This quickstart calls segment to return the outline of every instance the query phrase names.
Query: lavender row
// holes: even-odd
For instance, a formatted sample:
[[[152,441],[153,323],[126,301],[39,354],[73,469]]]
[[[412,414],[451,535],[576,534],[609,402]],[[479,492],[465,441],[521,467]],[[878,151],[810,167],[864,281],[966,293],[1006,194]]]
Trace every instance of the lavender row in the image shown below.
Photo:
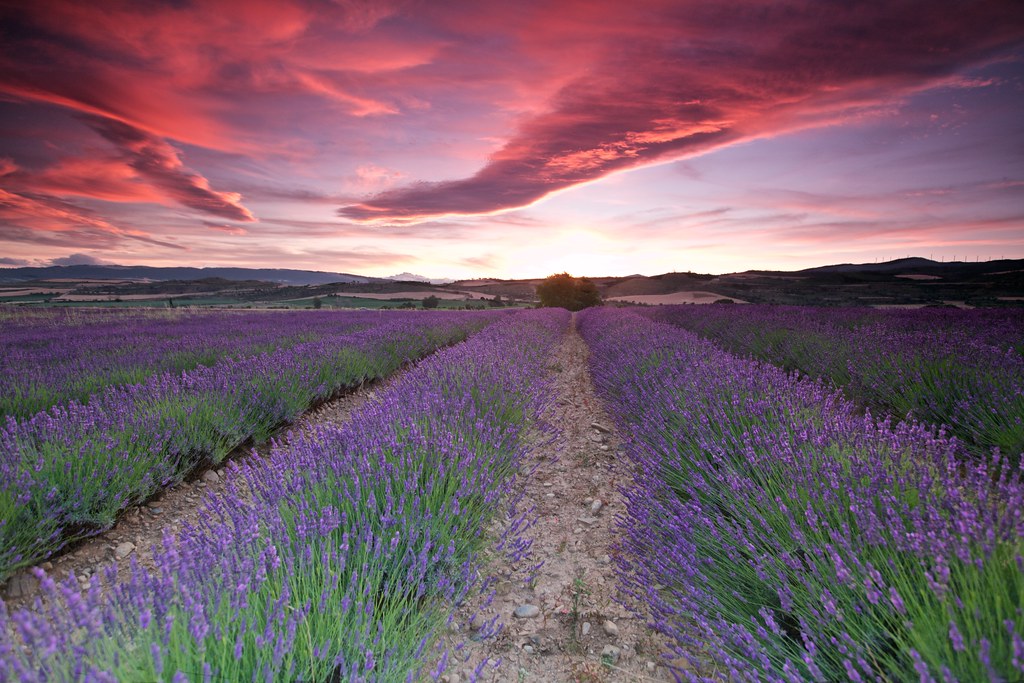
[[[384,318],[378,325],[349,335],[337,335],[250,357],[227,359],[211,367],[200,366],[187,372],[154,374],[140,384],[111,387],[93,396],[87,404],[72,402],[19,421],[9,416],[0,437],[0,581],[18,568],[40,560],[76,538],[110,527],[120,510],[149,498],[159,488],[180,480],[201,464],[220,462],[226,454],[246,440],[263,441],[280,425],[293,420],[313,403],[344,389],[389,374],[404,363],[462,339],[499,315],[436,313]]]
[[[845,391],[849,397],[877,411],[945,426],[977,455],[987,455],[994,447],[1019,460],[1024,447],[1024,313],[1014,309],[976,310],[921,309],[914,310],[830,309],[779,306],[709,307],[676,306],[645,311],[653,319],[678,325],[714,340],[735,353],[754,356],[788,369],[827,379]]]
[[[866,415],[826,383],[797,377],[767,363],[742,359],[689,332],[620,309],[584,312],[580,330],[591,346],[594,380],[628,439],[627,449],[636,469],[628,491],[618,572],[637,614],[651,613],[655,627],[675,642],[677,656],[690,662],[677,676],[698,680],[716,675],[739,681],[831,681],[835,680],[1006,681],[1024,676],[1024,480],[1021,469],[995,455],[966,466],[961,444],[914,420],[895,423]]]
[[[26,417],[73,399],[85,403],[90,395],[109,386],[141,382],[158,372],[190,370],[200,365],[212,365],[225,358],[239,358],[358,330],[378,323],[379,313],[217,311],[207,312],[162,309],[144,310],[119,309],[112,312],[85,311],[80,309],[51,309],[5,321],[0,340],[0,415]]]
[[[47,602],[10,615],[0,602],[0,679],[26,681],[204,680],[411,681],[442,670],[433,647],[437,629],[474,582],[476,554],[489,542],[484,533],[501,497],[509,490],[524,449],[524,430],[549,396],[545,361],[567,326],[565,311],[544,310],[510,315],[464,343],[436,353],[379,395],[344,426],[326,426],[275,448],[266,460],[231,465],[233,486],[223,497],[206,500],[207,523],[166,540],[151,573],[134,564],[126,578],[111,570],[84,595],[72,579],[60,586],[43,579]],[[500,552],[515,553],[518,538],[497,538]]]

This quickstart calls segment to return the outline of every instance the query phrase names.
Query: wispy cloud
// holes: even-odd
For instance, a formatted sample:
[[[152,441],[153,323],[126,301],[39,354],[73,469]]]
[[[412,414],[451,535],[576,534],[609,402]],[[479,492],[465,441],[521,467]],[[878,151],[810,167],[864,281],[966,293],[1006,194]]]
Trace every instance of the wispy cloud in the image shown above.
[[[202,224],[211,229],[237,236],[242,236],[248,234],[248,231],[242,226],[220,223],[203,220]]]
[[[111,247],[123,240],[133,240],[174,249],[183,249],[180,245],[153,237],[144,231],[133,228],[119,226],[99,216],[93,211],[56,197],[29,193],[19,194],[0,189],[0,238],[15,241],[33,241],[36,232],[40,241],[51,244],[70,245],[93,244],[97,246]]]
[[[127,164],[143,178],[174,200],[190,208],[232,220],[247,222],[255,222],[255,216],[241,204],[241,195],[237,193],[213,191],[207,178],[185,169],[177,151],[167,142],[129,125],[115,120],[89,116],[84,119],[98,133],[118,148]]]

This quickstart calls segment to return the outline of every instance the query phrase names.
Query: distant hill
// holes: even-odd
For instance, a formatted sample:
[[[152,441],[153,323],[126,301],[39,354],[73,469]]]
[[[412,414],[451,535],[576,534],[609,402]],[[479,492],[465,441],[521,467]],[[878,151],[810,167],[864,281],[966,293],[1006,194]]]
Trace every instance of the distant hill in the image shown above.
[[[539,279],[501,280],[493,278],[455,281],[433,280],[407,272],[383,279],[343,273],[282,269],[218,268],[159,268],[143,266],[79,265],[0,269],[0,304],[34,305],[65,302],[86,304],[125,303],[172,298],[184,305],[307,306],[319,296],[322,305],[344,305],[403,300],[414,301],[432,295],[458,306],[486,300],[528,305],[537,301],[536,289]],[[725,299],[754,303],[836,306],[1024,306],[1024,259],[977,262],[937,262],[922,258],[907,258],[880,263],[831,265],[797,271],[750,271],[720,275],[675,272],[652,276],[591,277],[605,301],[612,303],[712,303]]]
[[[254,280],[293,285],[315,285],[339,282],[350,283],[363,283],[381,281],[381,279],[350,274],[287,269],[231,268],[160,267],[107,265],[72,265],[68,266],[31,267],[0,269],[0,282],[23,282],[39,280],[144,280],[156,281],[179,280],[197,280],[215,278],[226,280]]]
[[[603,295],[607,298],[613,297],[634,296],[663,295],[683,291],[705,289],[708,281],[712,280],[714,276],[689,273],[668,273],[652,277],[638,276],[630,276],[615,282],[609,282]],[[603,284],[599,278],[598,285]]]
[[[938,262],[923,258],[905,258],[881,263],[831,265],[792,272],[770,271],[750,271],[719,276],[709,284],[709,288],[724,295],[756,303],[799,304],[837,306],[1009,306],[1024,306],[1024,259],[1007,259],[982,262]]]
[[[436,278],[432,279],[419,275],[408,272],[405,272],[384,278],[388,280],[406,282],[415,282],[438,285],[443,284],[449,284],[455,281],[453,279],[445,278]]]
[[[842,273],[865,272],[878,272],[913,271],[921,268],[940,267],[945,264],[928,259],[917,257],[910,257],[881,263],[859,264],[842,264],[823,266],[801,270],[796,273]]]
[[[718,275],[675,272],[652,276],[591,277],[605,301],[628,303],[711,303],[725,299],[751,303],[832,306],[1024,306],[1024,259],[977,262],[938,262],[923,258],[905,258],[881,263],[831,265],[797,271],[751,271]],[[503,295],[515,286],[522,297],[522,290],[535,285],[537,281],[491,281],[474,286],[469,280],[455,285],[468,290]]]

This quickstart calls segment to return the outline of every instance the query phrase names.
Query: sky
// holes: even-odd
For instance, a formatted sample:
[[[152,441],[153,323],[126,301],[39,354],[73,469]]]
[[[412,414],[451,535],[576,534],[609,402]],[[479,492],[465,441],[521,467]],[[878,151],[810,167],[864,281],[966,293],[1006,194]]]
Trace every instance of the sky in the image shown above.
[[[542,277],[561,270],[588,276],[779,269],[922,256],[944,261],[1024,257],[1024,4],[1017,0],[898,0],[871,2],[828,0],[434,1],[418,0],[27,0],[0,3],[0,266],[86,263],[297,268],[385,276],[404,271],[435,277]]]

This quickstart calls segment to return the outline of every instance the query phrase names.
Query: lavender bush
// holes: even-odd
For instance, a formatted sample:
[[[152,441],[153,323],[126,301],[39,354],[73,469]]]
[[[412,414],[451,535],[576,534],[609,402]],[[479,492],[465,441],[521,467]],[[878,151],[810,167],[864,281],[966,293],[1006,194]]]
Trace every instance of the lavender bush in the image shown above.
[[[377,318],[380,322],[359,332],[330,336],[250,357],[226,359],[210,367],[200,366],[186,372],[154,374],[140,384],[107,387],[84,404],[74,401],[20,420],[9,417],[0,432],[0,581],[17,568],[34,563],[76,538],[110,527],[119,511],[148,497],[161,487],[180,480],[200,464],[220,462],[229,451],[248,440],[264,441],[275,428],[294,419],[313,402],[330,397],[335,392],[391,373],[403,363],[455,342],[502,314],[436,313]]]
[[[1018,461],[1024,448],[1024,315],[1017,309],[970,310],[930,309],[906,310],[841,309],[777,306],[709,307],[675,306],[647,310],[644,314],[656,320],[682,326],[722,344],[729,351],[766,360],[784,368],[827,379],[845,391],[850,398],[877,411],[947,426],[974,454],[986,458],[994,447]]]
[[[801,378],[766,363],[742,359],[691,333],[620,309],[582,313],[581,330],[591,347],[594,378],[627,440],[636,475],[630,486],[618,570],[627,596],[639,614],[651,613],[655,626],[674,641],[677,656],[688,660],[691,667],[676,674],[694,680],[715,675],[733,680],[766,681],[909,680],[932,681],[1010,681],[1024,676],[1024,486],[1021,469],[997,455],[967,462],[961,443],[915,421],[894,423],[867,415],[825,383]]]
[[[112,570],[85,595],[70,580],[62,586],[43,579],[46,601],[11,615],[0,602],[0,679],[26,681],[204,680],[209,681],[411,681],[443,669],[424,670],[437,628],[474,581],[474,554],[483,546],[486,523],[513,479],[524,445],[524,429],[548,397],[545,359],[566,328],[566,312],[545,310],[511,315],[459,345],[434,354],[340,427],[324,427],[273,451],[267,460],[232,466],[234,487],[222,498],[207,498],[208,522],[165,542],[151,574],[135,564],[126,578]],[[498,541],[514,547],[513,538]]]

